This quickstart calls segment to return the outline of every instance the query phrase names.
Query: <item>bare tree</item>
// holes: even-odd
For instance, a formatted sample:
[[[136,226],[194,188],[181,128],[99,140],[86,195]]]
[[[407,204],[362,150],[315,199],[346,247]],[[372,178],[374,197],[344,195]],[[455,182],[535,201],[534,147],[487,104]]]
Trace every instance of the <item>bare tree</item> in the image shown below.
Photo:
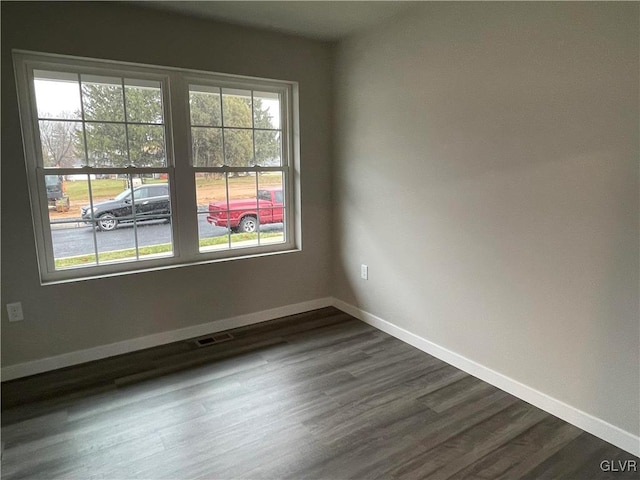
[[[46,167],[58,167],[67,168],[74,167],[77,157],[75,150],[77,142],[77,131],[78,123],[71,121],[57,121],[43,120],[39,123],[44,165]],[[63,118],[72,118],[72,113],[62,115]]]

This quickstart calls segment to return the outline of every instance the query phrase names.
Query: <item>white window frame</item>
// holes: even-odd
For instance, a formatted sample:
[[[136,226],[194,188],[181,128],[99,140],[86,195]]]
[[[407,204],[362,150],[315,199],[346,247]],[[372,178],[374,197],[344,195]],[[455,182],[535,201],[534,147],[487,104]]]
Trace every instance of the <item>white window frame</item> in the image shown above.
[[[232,259],[301,251],[300,170],[299,159],[298,94],[297,82],[264,79],[159,66],[14,50],[13,54],[33,223],[41,284],[56,283],[228,260]],[[237,170],[257,172],[273,169],[260,167],[195,167],[192,156],[189,105],[189,84],[208,85],[280,93],[281,127],[283,185],[285,191],[285,242],[240,248],[200,252],[196,198],[195,172],[206,170],[224,172]],[[158,80],[162,86],[167,166],[161,168],[139,167],[113,168],[45,168],[42,156],[33,74],[33,70],[41,70]],[[166,173],[169,180],[172,221],[173,256],[69,268],[56,270],[44,175],[94,174],[105,173],[105,169],[110,173],[140,174],[145,173]]]

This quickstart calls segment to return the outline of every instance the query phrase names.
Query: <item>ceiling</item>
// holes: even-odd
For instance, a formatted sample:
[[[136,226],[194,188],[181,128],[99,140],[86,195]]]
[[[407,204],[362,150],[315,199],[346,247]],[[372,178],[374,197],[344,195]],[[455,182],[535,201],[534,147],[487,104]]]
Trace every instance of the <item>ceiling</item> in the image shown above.
[[[410,7],[413,2],[407,1],[241,1],[154,1],[134,2],[145,7],[173,11],[193,16],[220,20],[231,23],[259,27],[326,41],[336,41],[362,30],[368,29],[400,13]]]

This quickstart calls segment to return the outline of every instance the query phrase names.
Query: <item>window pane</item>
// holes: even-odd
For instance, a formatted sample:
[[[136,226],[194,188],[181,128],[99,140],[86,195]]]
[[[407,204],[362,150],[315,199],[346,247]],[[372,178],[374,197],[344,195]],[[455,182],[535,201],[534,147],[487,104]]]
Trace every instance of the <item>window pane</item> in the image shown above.
[[[49,218],[54,256],[54,261],[56,270],[96,265],[94,236],[91,226],[82,220],[83,207],[89,204],[88,176],[83,174],[64,176],[56,175],[45,175],[45,181],[48,201]]]
[[[199,212],[204,213],[209,212],[209,206],[211,202],[222,202],[226,204],[226,196],[225,173],[219,173],[199,172],[195,174],[196,188],[196,199]]]
[[[96,222],[98,226],[96,233],[96,239],[99,264],[105,264],[137,260],[136,249],[136,233],[132,223],[122,223],[111,213],[101,213]]]
[[[173,256],[173,247],[171,223],[171,204],[169,191],[169,183],[166,175],[156,174],[150,174],[143,176],[134,177],[133,200],[132,204],[134,215],[135,231],[138,244],[139,259],[167,256]]]
[[[92,234],[88,228],[76,229],[72,226],[67,227],[60,225],[52,231],[54,255],[55,269],[60,270],[96,265],[96,257]],[[85,250],[89,253],[83,254],[77,253],[83,245],[88,247]]]
[[[252,128],[252,123],[251,92],[246,90],[228,89],[222,89],[223,101],[223,125],[226,127],[241,127]]]
[[[247,173],[235,173],[233,177],[229,174],[228,182],[229,186],[229,215],[232,232],[231,239],[231,248],[240,248],[258,245],[258,230],[257,187],[255,174]]]
[[[78,78],[77,74],[69,73],[34,70],[34,83],[38,116],[40,118],[73,119],[81,119],[80,92]]]
[[[260,244],[277,243],[284,242],[285,221],[284,188],[283,174],[280,172],[264,172],[259,174],[258,181],[258,186],[260,229]]]
[[[115,179],[100,179],[92,180],[92,189],[96,192],[103,190],[100,194],[94,193],[94,213],[96,227],[100,233],[98,239],[99,263],[120,262],[162,256],[171,256],[173,252],[171,221],[171,206],[168,181],[165,174],[119,176]],[[107,196],[109,200],[100,200]]]
[[[229,166],[240,167],[247,166],[251,166],[255,163],[253,155],[253,130],[224,129],[224,144],[225,164]]]
[[[162,96],[162,91],[159,82],[155,81],[134,80],[125,79],[125,90],[127,114],[127,122],[142,123],[154,123],[159,124],[163,123]]]
[[[281,129],[280,114],[280,101],[279,94],[266,92],[254,92],[253,102],[254,118],[254,128],[271,129]]]
[[[122,86],[122,80],[117,77],[108,77],[100,76],[82,75],[82,98],[84,110],[84,116],[85,120],[111,121],[118,121],[122,122],[124,119],[124,108]]]
[[[128,125],[130,163],[137,167],[159,167],[166,166],[166,161],[164,137],[164,126],[142,125]]]
[[[86,136],[88,159],[88,165],[95,167],[124,167],[129,165],[127,150],[126,132],[124,124],[108,123],[95,123],[91,122],[86,124]]]
[[[127,175],[112,175],[107,178],[91,178],[91,191],[93,198],[93,211],[91,211],[91,207],[88,203],[82,211],[82,216],[85,221],[97,221],[97,226],[100,231],[111,231],[116,229],[122,221],[131,219],[131,181]]]
[[[280,192],[284,192],[283,179],[283,172],[260,172],[258,180],[258,188],[260,191],[265,190]],[[273,197],[276,201],[282,202],[282,200],[277,198],[277,195]]]
[[[82,132],[82,124],[78,122],[40,120],[39,125],[43,164],[44,167],[50,167],[67,168],[80,167],[84,163],[84,148]]]
[[[91,174],[91,184],[93,200],[95,202],[100,202],[113,199],[127,188],[129,184],[126,175],[106,174],[95,175]],[[69,183],[69,190],[71,187]]]
[[[205,167],[222,166],[224,163],[223,159],[222,138],[222,129],[209,127],[192,127],[191,131],[192,135],[192,151],[194,166]]]
[[[229,247],[229,220],[227,208],[227,202],[225,174],[221,173],[195,173],[199,237],[199,248],[201,252],[228,249]]]
[[[47,194],[47,198],[49,214],[49,219],[50,223],[62,222],[73,217],[73,215],[70,211],[70,204],[69,197],[66,192],[67,183],[64,176],[60,175],[45,175],[45,189]],[[85,181],[85,188],[86,186],[86,179]]]
[[[279,131],[256,130],[254,133],[255,139],[255,155],[256,163],[261,166],[281,166],[281,136]]]
[[[190,93],[189,97],[191,125],[204,126],[221,126],[221,110],[220,89],[216,87],[190,86]]]

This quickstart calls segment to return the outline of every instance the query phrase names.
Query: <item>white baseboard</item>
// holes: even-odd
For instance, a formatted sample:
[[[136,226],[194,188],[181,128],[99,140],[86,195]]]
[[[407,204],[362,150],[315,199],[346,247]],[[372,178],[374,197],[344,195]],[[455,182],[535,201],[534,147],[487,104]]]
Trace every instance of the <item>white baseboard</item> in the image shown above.
[[[325,307],[332,305],[332,298],[327,297],[286,306],[219,320],[207,323],[123,341],[23,363],[8,366],[1,369],[2,382],[75,365],[170,343],[230,329],[249,325]]]
[[[636,456],[640,456],[640,437],[635,435],[528,386],[425,339],[372,314],[341,300],[333,298],[333,306],[421,350],[533,405]]]

